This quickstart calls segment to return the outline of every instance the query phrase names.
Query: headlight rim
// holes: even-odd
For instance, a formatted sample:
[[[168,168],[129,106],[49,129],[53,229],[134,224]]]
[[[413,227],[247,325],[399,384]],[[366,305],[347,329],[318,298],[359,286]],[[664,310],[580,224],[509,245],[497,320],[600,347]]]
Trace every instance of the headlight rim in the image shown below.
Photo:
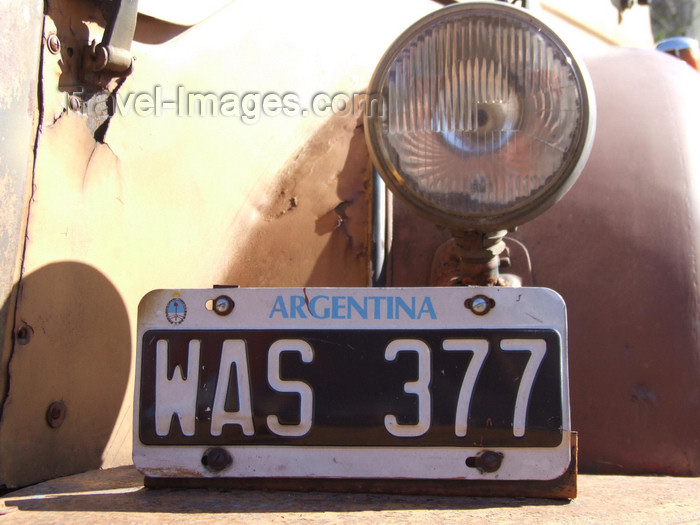
[[[512,15],[542,32],[562,52],[573,71],[581,101],[581,120],[571,144],[575,146],[562,164],[554,179],[531,196],[505,210],[486,215],[481,213],[459,214],[442,209],[421,196],[408,185],[396,166],[390,160],[381,136],[382,119],[368,113],[364,115],[365,136],[371,160],[388,187],[407,202],[421,215],[443,226],[456,231],[474,230],[481,231],[494,231],[514,228],[538,216],[562,198],[578,179],[588,159],[593,144],[596,124],[596,102],[592,82],[585,65],[560,36],[535,14],[527,10],[501,2],[476,1],[454,4],[437,10],[418,20],[401,33],[387,49],[378,63],[369,83],[368,92],[370,98],[379,95],[382,101],[387,93],[381,93],[382,84],[386,90],[384,79],[392,64],[417,35],[435,24],[455,16],[454,12],[470,12],[476,16],[480,11],[490,15],[501,13]]]

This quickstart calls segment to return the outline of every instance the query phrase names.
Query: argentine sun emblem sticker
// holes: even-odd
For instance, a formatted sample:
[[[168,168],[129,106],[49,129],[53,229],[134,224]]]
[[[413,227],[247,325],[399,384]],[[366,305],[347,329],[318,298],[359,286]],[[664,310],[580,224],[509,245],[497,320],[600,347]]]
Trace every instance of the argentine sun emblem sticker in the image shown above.
[[[187,313],[187,308],[185,303],[180,297],[175,297],[168,302],[166,306],[165,312],[166,318],[171,324],[178,325],[182,323],[186,317]]]

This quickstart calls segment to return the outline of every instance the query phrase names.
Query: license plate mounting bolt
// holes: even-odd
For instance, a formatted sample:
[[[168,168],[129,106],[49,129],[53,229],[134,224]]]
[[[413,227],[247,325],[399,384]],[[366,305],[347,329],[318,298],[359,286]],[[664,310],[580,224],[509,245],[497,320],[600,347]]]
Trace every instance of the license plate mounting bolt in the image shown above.
[[[233,461],[231,455],[224,449],[220,447],[215,447],[207,450],[202,457],[201,462],[207,469],[213,472],[219,472],[231,465]]]
[[[467,458],[466,462],[465,462],[468,467],[478,469],[480,473],[493,473],[499,470],[504,457],[504,453],[488,450],[479,452],[476,456]]]
[[[215,313],[221,316],[225,316],[230,314],[233,310],[235,305],[234,301],[229,297],[225,295],[222,295],[213,300],[213,309]]]
[[[465,301],[465,307],[472,311],[476,315],[480,315],[480,316],[488,314],[491,309],[495,307],[496,304],[494,300],[486,296],[482,295],[477,295],[476,297],[470,298]]]

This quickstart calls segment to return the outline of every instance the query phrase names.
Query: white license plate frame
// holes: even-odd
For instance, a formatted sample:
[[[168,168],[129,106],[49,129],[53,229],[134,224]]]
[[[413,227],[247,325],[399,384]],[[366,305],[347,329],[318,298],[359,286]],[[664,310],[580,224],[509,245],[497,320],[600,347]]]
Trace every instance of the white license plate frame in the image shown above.
[[[562,476],[572,464],[572,443],[569,406],[566,309],[562,298],[551,290],[543,288],[451,287],[447,288],[237,288],[157,290],[146,295],[139,306],[134,415],[134,442],[133,457],[136,468],[150,478],[315,478],[340,479],[491,480],[554,480]],[[336,330],[409,332],[416,329],[439,332],[453,330],[502,333],[506,331],[551,331],[559,338],[560,398],[553,402],[560,404],[560,442],[555,446],[494,446],[488,443],[469,446],[331,446],[280,444],[245,444],[245,440],[232,444],[214,444],[229,456],[230,462],[220,470],[203,464],[203,457],[212,450],[212,444],[171,444],[167,438],[143,440],[142,429],[146,416],[154,407],[142,404],[141,391],[142,374],[154,367],[144,363],[144,334],[163,329],[172,332],[258,330],[264,332],[273,329],[279,331],[317,330],[321,333]],[[501,463],[493,473],[464,463],[487,451],[503,454]],[[491,299],[494,305],[485,315],[478,315],[467,307],[467,301],[479,296]],[[212,307],[218,297],[230,298],[234,306],[230,313],[219,316]]]

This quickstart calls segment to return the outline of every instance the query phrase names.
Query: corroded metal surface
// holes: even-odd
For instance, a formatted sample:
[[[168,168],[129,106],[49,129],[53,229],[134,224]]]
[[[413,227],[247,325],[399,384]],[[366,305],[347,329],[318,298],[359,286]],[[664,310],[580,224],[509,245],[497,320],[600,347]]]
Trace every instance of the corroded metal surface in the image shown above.
[[[0,33],[13,36],[5,39],[0,47],[0,278],[0,415],[7,388],[7,367],[11,354],[15,304],[17,292],[15,285],[20,275],[25,233],[27,205],[31,194],[32,171],[34,159],[32,152],[36,138],[36,125],[39,115],[39,106],[36,87],[38,78],[42,46],[41,33],[43,1],[9,0],[2,3],[0,21]]]
[[[501,254],[507,254],[507,246],[503,239],[507,232],[504,230],[495,232],[485,233],[473,231],[454,232],[451,240],[444,244],[437,250],[432,264],[430,286],[448,286],[453,285],[472,286],[505,285],[504,281],[499,277],[499,269],[501,265]]]
[[[217,523],[223,521],[230,523],[506,523],[697,523],[700,519],[700,503],[697,498],[700,488],[700,478],[684,478],[600,476],[579,476],[579,498],[570,502],[561,500],[479,497],[401,496],[361,494],[202,490],[150,490],[144,488],[142,477],[132,467],[95,471],[45,483],[6,495],[6,505],[19,509],[1,518],[3,523],[93,523],[97,522],[124,523]]]

